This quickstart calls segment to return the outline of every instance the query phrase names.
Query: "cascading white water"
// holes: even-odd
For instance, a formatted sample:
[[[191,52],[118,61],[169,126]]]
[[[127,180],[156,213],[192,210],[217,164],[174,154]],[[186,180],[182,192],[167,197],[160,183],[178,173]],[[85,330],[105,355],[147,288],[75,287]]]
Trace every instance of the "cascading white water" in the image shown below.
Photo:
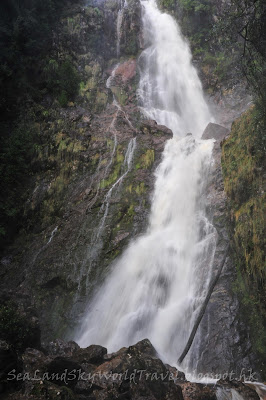
[[[236,390],[232,389],[228,389],[221,388],[219,387],[216,392],[216,394],[217,400],[244,400],[244,399]]]
[[[144,39],[149,46],[142,53],[140,57],[141,76],[139,92],[143,106],[145,114],[160,123],[167,126],[178,136],[183,136],[188,132],[192,132],[195,136],[200,137],[207,123],[211,121],[211,116],[203,97],[202,86],[196,71],[191,62],[192,58],[188,44],[182,36],[180,29],[173,18],[170,15],[161,13],[156,4],[155,0],[141,1],[144,9],[143,19],[144,31]]]
[[[124,14],[124,10],[127,5],[127,4],[126,0],[120,0],[120,8],[118,12],[117,19],[116,30],[117,40],[116,47],[117,53],[117,57],[121,56],[120,55],[120,50],[121,34],[121,30],[123,19]]]
[[[205,215],[205,198],[204,193],[212,160],[213,140],[201,141],[200,137],[211,116],[204,100],[200,81],[192,64],[190,50],[173,18],[159,11],[154,0],[142,1],[144,35],[147,47],[140,56],[140,76],[139,95],[144,115],[173,129],[174,137],[166,143],[162,161],[156,172],[156,179],[149,224],[146,234],[131,243],[122,256],[117,260],[104,284],[95,292],[77,340],[82,347],[95,343],[106,346],[109,351],[114,351],[121,347],[130,345],[144,338],[149,338],[164,361],[174,364],[184,347],[197,314],[198,309],[205,295],[210,277],[212,261],[215,249],[216,237],[215,230]],[[191,131],[193,135],[185,135]]]
[[[47,243],[47,245],[51,243],[52,240],[58,229],[58,226],[56,226],[52,232],[49,239]]]

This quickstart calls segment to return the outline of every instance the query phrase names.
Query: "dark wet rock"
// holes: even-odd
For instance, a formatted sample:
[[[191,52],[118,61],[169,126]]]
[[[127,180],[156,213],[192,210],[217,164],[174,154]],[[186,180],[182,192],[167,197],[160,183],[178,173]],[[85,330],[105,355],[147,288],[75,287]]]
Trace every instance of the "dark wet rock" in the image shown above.
[[[237,394],[241,396],[241,399],[246,400],[259,400],[260,398],[258,394],[256,393],[255,389],[244,383],[240,381],[230,380],[219,380],[217,383],[218,388],[222,388],[222,390],[229,390],[237,393]]]
[[[49,342],[45,349],[47,351],[48,355],[55,356],[67,356],[67,357],[71,356],[75,353],[76,353],[78,349],[80,349],[79,345],[73,341],[66,342],[60,339],[56,339],[55,341],[51,342]]]
[[[48,400],[46,399],[53,400],[80,400],[74,394],[70,388],[66,387],[58,386],[48,382],[41,382],[36,384],[34,388],[30,394],[26,393],[22,390],[20,392],[16,392],[11,394],[6,398],[9,400]],[[86,400],[90,398],[87,397]]]
[[[22,381],[23,387],[22,393],[26,395],[30,395],[35,390],[36,386],[39,388],[43,381],[42,377],[47,371],[48,365],[50,361],[51,363],[51,358],[46,356],[42,351],[32,348],[28,348],[22,356],[23,369],[22,370],[22,378],[25,377]]]
[[[51,399],[58,398],[63,400],[70,399],[84,400],[91,399],[110,399],[187,400],[217,400],[216,393],[237,393],[245,400],[257,400],[258,397],[254,389],[239,381],[228,380],[220,380],[216,386],[188,382],[184,374],[173,367],[164,364],[158,357],[154,348],[148,339],[144,339],[136,344],[108,355],[104,347],[92,345],[87,348],[81,348],[73,342],[64,342],[57,340],[53,345],[49,344],[51,354],[47,355],[36,349],[27,349],[22,358],[23,364],[22,374],[25,378],[22,383],[22,387],[12,389],[17,391],[7,399]],[[8,350],[7,344],[2,344],[3,350]],[[60,354],[68,354],[68,356],[57,356]],[[93,360],[96,364],[90,364]]]
[[[82,364],[86,363],[91,364],[96,364],[96,365],[100,364],[104,361],[104,357],[107,353],[107,349],[101,346],[97,345],[92,345],[84,349],[79,349],[75,352],[74,357],[75,360]]]
[[[47,364],[47,371],[52,377],[52,375],[56,376],[57,375],[61,377],[64,377],[61,381],[61,379],[55,380],[58,385],[64,386],[66,385],[72,388],[77,384],[78,380],[78,376],[77,371],[82,370],[81,365],[75,361],[75,359],[64,357],[55,357],[51,362]],[[66,377],[63,376],[66,372]]]
[[[27,348],[22,357],[23,365],[23,371],[24,373],[28,373],[33,377],[35,371],[44,372],[48,369],[47,368],[48,363],[53,359],[50,357],[45,355],[42,351],[32,348]]]
[[[51,393],[57,393],[58,399],[81,399],[85,398],[108,399],[138,399],[142,398],[154,400],[183,400],[182,390],[176,383],[176,377],[181,374],[174,368],[164,365],[161,360],[156,357],[156,352],[149,340],[145,339],[135,345],[121,349],[106,360],[106,350],[100,346],[90,346],[84,349],[74,346],[74,342],[66,343],[57,340],[53,346],[49,343],[50,355],[46,355],[41,351],[34,349],[27,349],[23,356],[23,373],[26,378],[20,391],[16,393],[17,397],[9,397],[19,399],[44,397],[45,393],[53,398]],[[59,353],[70,354],[66,357],[55,355]],[[92,361],[99,365],[87,364]]]
[[[205,385],[196,383],[186,382],[179,385],[182,387],[183,400],[216,400],[217,398],[215,392],[215,390]]]
[[[94,377],[90,380],[93,387],[98,388],[104,396],[114,396],[114,398],[120,394],[121,398],[138,398],[142,395],[150,399],[182,399],[181,388],[174,384],[174,378],[170,379],[170,374],[165,365],[156,356],[156,351],[148,340],[146,339],[127,349],[125,348],[113,354],[109,360],[98,366],[94,373]],[[83,394],[86,386],[89,394],[91,390],[90,384],[85,385],[83,382]],[[80,384],[77,389],[80,390]]]
[[[176,370],[178,369],[167,364],[165,364],[166,367],[170,374],[174,377],[174,381],[178,384],[182,382],[184,382],[183,383],[187,381],[185,375],[182,371]]]
[[[158,135],[162,135],[163,134],[167,136],[172,137],[173,135],[172,131],[168,128],[164,126],[160,125],[158,125],[156,121],[152,120],[147,120],[142,123],[140,129],[141,133],[146,134]]]
[[[29,346],[33,346],[36,348],[40,348],[41,344],[41,332],[36,310],[28,293],[18,288],[17,291],[3,290],[0,297],[0,301],[1,305],[0,310],[0,340],[6,341],[11,348],[20,354]]]

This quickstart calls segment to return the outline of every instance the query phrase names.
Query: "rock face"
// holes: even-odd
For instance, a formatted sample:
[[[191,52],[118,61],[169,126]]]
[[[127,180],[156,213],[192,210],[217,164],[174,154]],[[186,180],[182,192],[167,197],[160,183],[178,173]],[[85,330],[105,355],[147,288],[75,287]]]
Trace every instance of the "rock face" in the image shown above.
[[[58,337],[73,337],[73,332],[95,287],[103,280],[111,263],[121,252],[130,239],[143,232],[146,227],[154,181],[154,172],[160,160],[165,143],[172,135],[170,130],[153,122],[144,121],[137,106],[136,90],[138,83],[136,55],[140,45],[140,2],[133,0],[129,1],[123,11],[123,18],[118,32],[118,11],[121,3],[108,1],[83,8],[76,6],[67,10],[67,16],[61,22],[54,45],[57,51],[68,54],[78,68],[81,80],[79,93],[75,103],[71,103],[65,108],[46,96],[41,105],[35,105],[38,109],[32,122],[39,136],[39,143],[33,163],[34,174],[31,178],[25,210],[25,226],[13,244],[2,257],[0,290],[16,302],[22,302],[26,298],[32,298],[32,304],[38,311],[42,333],[42,340],[46,341]],[[120,42],[120,58],[116,58],[118,38]]]
[[[254,364],[254,357],[251,353],[251,344],[246,335],[246,327],[241,320],[239,314],[239,303],[232,287],[236,273],[231,250],[230,251],[218,282],[214,289],[193,345],[194,356],[197,360],[197,370],[204,373],[212,372],[217,374],[233,372],[235,377],[244,373],[248,375],[251,368]],[[229,217],[227,211],[226,195],[224,189],[221,165],[221,143],[229,133],[229,130],[217,124],[210,123],[205,130],[201,139],[215,139],[213,151],[213,166],[210,183],[208,189],[207,203],[208,216],[215,226],[217,233],[217,245],[213,263],[213,276],[215,275],[230,241],[228,226]]]
[[[264,247],[265,235],[264,231],[265,187],[265,158],[262,144],[262,140],[265,130],[265,124],[258,122],[257,115],[258,110],[253,106],[237,120],[233,124],[230,135],[222,144],[222,164],[225,188],[228,199],[228,206],[230,214],[230,228],[232,240],[232,248],[234,249],[237,274],[235,282],[235,289],[238,295],[241,306],[240,310],[245,322],[249,327],[249,335],[253,349],[256,353],[257,369],[261,370],[261,375],[265,380],[266,372],[266,334],[265,330],[266,318],[265,286],[266,278],[266,272],[264,260]]]

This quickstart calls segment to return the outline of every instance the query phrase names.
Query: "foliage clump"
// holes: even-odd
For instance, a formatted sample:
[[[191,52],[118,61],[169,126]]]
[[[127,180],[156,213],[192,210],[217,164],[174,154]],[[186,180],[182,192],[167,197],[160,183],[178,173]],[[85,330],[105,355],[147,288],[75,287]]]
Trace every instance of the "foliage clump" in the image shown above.
[[[76,65],[68,54],[62,54],[55,50],[53,45],[58,22],[68,2],[67,0],[28,0],[23,2],[19,0],[1,0],[0,5],[0,126],[1,135],[0,158],[0,248],[7,244],[14,234],[22,225],[22,204],[26,201],[26,190],[32,174],[32,163],[38,143],[39,128],[35,126],[36,117],[35,108],[41,108],[40,103],[47,96],[58,101],[63,108],[78,94],[80,80]]]
[[[69,101],[73,100],[78,93],[80,82],[79,76],[70,59],[67,59],[60,63],[53,59],[49,59],[47,63],[44,68],[44,74],[46,82],[46,86],[49,92],[53,94],[57,97],[59,102],[62,107],[66,107]]]
[[[266,337],[264,328],[266,321],[266,274],[264,249],[265,245],[264,217],[265,213],[265,194],[263,188],[263,173],[266,132],[266,126],[265,119],[261,117],[260,108],[253,107],[233,123],[231,134],[223,144],[222,151],[222,162],[225,190],[229,199],[233,246],[237,270],[237,275],[235,287],[241,301],[242,311],[251,330],[251,338],[254,350],[256,350],[260,358],[265,360],[266,350]]]

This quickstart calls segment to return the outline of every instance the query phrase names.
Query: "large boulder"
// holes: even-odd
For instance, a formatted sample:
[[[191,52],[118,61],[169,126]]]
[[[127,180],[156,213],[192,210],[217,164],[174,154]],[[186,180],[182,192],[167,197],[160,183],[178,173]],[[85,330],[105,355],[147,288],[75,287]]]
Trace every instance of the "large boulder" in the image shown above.
[[[209,123],[205,129],[202,136],[202,139],[206,140],[209,139],[214,139],[220,144],[221,141],[229,134],[229,130],[226,128],[222,126],[215,123]]]

